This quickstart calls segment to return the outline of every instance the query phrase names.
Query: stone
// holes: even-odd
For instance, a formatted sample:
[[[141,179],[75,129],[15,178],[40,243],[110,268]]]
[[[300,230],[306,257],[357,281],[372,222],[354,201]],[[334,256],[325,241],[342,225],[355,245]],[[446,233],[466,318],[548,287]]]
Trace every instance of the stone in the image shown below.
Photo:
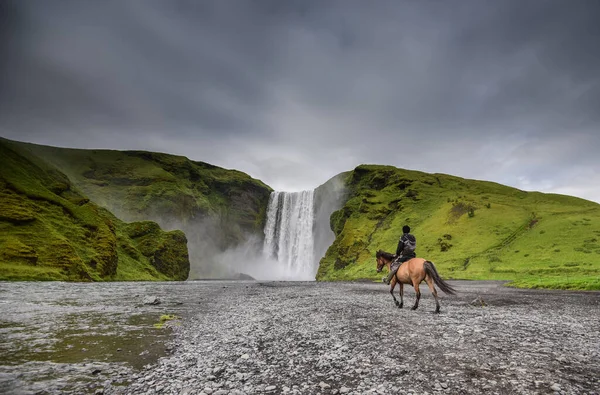
[[[161,302],[158,297],[154,296],[145,296],[143,299],[143,304],[146,305],[157,305],[161,303]]]
[[[224,372],[225,370],[225,368],[223,367],[215,367],[212,372],[213,375],[217,376]]]
[[[487,305],[481,297],[482,296],[478,296],[478,297],[470,302],[470,305],[473,306],[480,307],[484,307]]]

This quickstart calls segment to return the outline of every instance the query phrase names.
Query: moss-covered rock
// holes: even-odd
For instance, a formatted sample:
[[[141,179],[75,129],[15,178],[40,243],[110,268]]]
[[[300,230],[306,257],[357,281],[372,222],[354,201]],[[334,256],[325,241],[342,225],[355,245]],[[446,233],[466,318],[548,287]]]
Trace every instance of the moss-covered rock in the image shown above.
[[[38,255],[34,248],[23,243],[17,237],[6,237],[0,245],[0,261],[9,261],[21,264],[25,264],[35,266],[38,260]]]
[[[19,145],[0,139],[0,156],[1,160],[0,173],[0,279],[19,280],[60,280],[83,281],[152,279],[185,279],[189,270],[189,264],[185,237],[179,232],[163,232],[155,222],[151,225],[156,242],[148,247],[147,255],[140,252],[133,238],[126,234],[130,227],[106,210],[90,202],[89,198],[77,191],[66,176],[52,166]],[[155,266],[156,256],[160,262],[160,269]]]
[[[188,278],[190,267],[187,247],[187,240],[184,233],[177,230],[164,233],[156,223],[149,221],[145,221],[128,224],[125,229],[125,233],[132,239],[137,249],[129,247],[133,251],[138,251],[148,258],[153,267],[158,271],[176,280],[184,280]]]

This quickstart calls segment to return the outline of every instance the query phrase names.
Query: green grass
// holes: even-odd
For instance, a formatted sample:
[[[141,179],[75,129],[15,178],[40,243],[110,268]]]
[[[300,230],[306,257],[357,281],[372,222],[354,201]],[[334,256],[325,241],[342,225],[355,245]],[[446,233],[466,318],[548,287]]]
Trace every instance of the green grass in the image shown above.
[[[394,253],[403,224],[409,224],[418,240],[417,255],[434,262],[445,278],[483,280],[511,280],[513,286],[567,289],[600,289],[600,205],[582,199],[566,196],[523,191],[493,183],[466,179],[440,174],[430,174],[393,168],[389,166],[362,165],[346,175],[346,183],[351,192],[348,200],[343,208],[332,215],[332,228],[336,234],[336,239],[320,263],[317,279],[326,281],[364,279],[380,280],[381,275],[375,272],[375,253],[379,248]]]
[[[130,228],[142,225],[124,223],[109,212],[93,203],[72,184],[68,177],[51,165],[17,144],[0,138],[0,156],[3,162],[0,171],[0,280],[55,280],[78,281],[127,280],[143,279],[148,280],[186,279],[189,269],[185,235],[180,232],[164,232],[155,223],[141,254],[138,238],[127,234]]]
[[[66,281],[70,279],[58,268],[50,267],[28,266],[22,264],[0,261],[0,280],[6,281]]]

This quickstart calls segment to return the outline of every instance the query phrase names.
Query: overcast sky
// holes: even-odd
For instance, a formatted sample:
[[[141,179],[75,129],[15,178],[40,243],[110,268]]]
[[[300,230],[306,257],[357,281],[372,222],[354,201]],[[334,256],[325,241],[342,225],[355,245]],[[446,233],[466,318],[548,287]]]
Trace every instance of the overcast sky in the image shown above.
[[[351,1],[262,1],[222,0],[166,1],[3,0],[0,4],[0,136],[43,144],[84,148],[139,149],[172,153],[249,173],[278,190],[312,189],[338,173],[364,163],[390,164],[398,167],[494,181],[524,189],[569,194],[600,202],[600,0],[518,1],[477,0],[469,1]]]

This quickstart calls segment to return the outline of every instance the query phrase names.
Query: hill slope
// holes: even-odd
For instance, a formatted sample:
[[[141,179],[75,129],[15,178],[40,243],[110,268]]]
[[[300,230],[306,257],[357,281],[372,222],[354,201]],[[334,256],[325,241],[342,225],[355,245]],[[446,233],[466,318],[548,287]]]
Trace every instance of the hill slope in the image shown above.
[[[0,139],[0,266],[0,280],[62,280],[79,281],[122,280],[185,280],[190,270],[185,236],[181,231],[163,232],[157,224],[149,221],[127,224],[92,202],[75,188],[68,177],[46,162],[22,149],[20,145]]]
[[[157,222],[163,229],[180,229],[187,235],[191,266],[190,278],[226,276],[232,274],[230,264],[219,259],[219,254],[230,247],[250,242],[261,245],[267,206],[271,188],[242,172],[225,169],[202,162],[193,161],[181,156],[139,151],[89,150],[61,148],[14,142],[21,148],[52,164],[69,177],[72,182],[95,203],[109,210],[122,220],[129,221],[151,220]]]
[[[321,260],[317,280],[348,280],[361,278],[380,279],[375,270],[375,252],[380,248],[394,253],[403,224],[409,224],[418,240],[417,255],[435,262],[442,275],[452,278],[513,280],[516,286],[563,288],[600,289],[600,205],[586,200],[565,196],[522,191],[490,182],[469,180],[442,174],[430,174],[384,166],[363,165],[344,175],[349,196],[343,207],[331,215],[331,228],[337,237]]]

